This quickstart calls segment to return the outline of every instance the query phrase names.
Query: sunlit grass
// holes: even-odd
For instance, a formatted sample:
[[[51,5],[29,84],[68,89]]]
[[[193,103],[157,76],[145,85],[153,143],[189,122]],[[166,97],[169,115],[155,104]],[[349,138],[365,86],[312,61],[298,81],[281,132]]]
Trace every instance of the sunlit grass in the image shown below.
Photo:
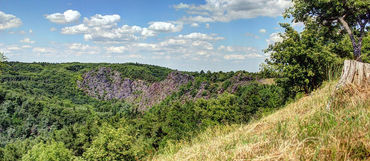
[[[370,157],[370,92],[354,88],[338,91],[335,97],[332,109],[329,111],[325,109],[328,100],[331,96],[335,87],[336,82],[332,81],[324,84],[321,89],[316,90],[310,96],[306,96],[293,103],[292,103],[270,115],[245,125],[235,125],[221,126],[210,128],[194,139],[192,141],[172,144],[151,159],[154,160],[368,160]]]

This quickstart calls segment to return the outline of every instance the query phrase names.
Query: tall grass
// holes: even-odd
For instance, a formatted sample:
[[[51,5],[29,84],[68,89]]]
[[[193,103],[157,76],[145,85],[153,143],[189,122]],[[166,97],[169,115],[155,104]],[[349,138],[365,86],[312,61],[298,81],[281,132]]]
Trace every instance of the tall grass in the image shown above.
[[[343,65],[343,60],[342,63],[333,63],[326,65],[326,71],[325,69],[326,73],[326,80],[330,81],[334,81],[338,79],[339,79],[340,76],[342,71]]]
[[[221,126],[209,129],[191,141],[172,144],[149,160],[370,160],[370,91],[366,89],[360,89],[353,87],[349,87],[337,92],[334,100],[333,107],[330,111],[325,109],[326,103],[328,99],[331,95],[336,83],[335,81],[325,82],[323,87],[313,92],[310,96],[306,96],[295,102],[290,104],[278,111],[259,120],[256,120],[246,125],[235,125]]]

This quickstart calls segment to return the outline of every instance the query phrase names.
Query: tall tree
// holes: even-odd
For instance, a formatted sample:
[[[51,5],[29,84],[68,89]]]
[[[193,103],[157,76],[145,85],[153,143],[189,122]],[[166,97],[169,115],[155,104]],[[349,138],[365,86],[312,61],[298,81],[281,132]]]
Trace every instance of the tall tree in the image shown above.
[[[370,20],[370,0],[293,0],[293,6],[287,10],[286,17],[293,16],[295,22],[305,22],[313,17],[318,22],[323,25],[328,26],[339,26],[345,30],[349,36],[351,40],[353,48],[353,52],[355,60],[362,61],[361,54],[362,42],[363,38],[368,30],[368,24]]]

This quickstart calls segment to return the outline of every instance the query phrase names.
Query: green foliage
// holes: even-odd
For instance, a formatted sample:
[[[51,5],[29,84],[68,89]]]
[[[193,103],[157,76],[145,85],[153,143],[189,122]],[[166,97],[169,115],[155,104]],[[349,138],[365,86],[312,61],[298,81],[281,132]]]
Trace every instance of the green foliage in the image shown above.
[[[169,142],[173,142],[184,139],[188,139],[210,126],[221,124],[246,123],[261,109],[270,109],[280,107],[285,103],[285,99],[283,96],[283,89],[274,85],[260,85],[256,83],[255,84],[247,85],[239,89],[236,94],[230,94],[226,93],[215,98],[206,100],[204,99],[199,99],[194,102],[190,101],[183,103],[177,100],[172,100],[169,98],[158,105],[151,108],[149,112],[145,113],[141,120],[136,123],[140,129],[138,134],[146,138],[144,142],[147,143],[156,149],[160,149],[166,146]],[[144,153],[148,153],[153,149],[149,149]]]
[[[335,54],[336,51],[345,51],[342,46],[338,46],[338,40],[341,41],[342,36],[325,36],[330,32],[334,32],[336,31],[331,31],[327,28],[317,26],[313,23],[307,23],[305,29],[300,34],[287,24],[281,24],[281,26],[285,28],[285,33],[281,35],[284,41],[270,45],[266,52],[270,53],[271,55],[267,62],[270,65],[280,73],[282,78],[277,79],[277,83],[284,88],[289,96],[293,96],[299,92],[303,92],[307,93],[320,86],[323,81],[327,79],[327,74],[331,67],[339,66],[342,61],[341,56],[347,57],[351,54],[347,53],[341,53],[342,55]]]
[[[108,67],[120,72],[122,76],[152,82],[163,80],[171,70],[166,68],[132,63],[124,64],[91,64],[71,63],[61,64],[4,62],[7,66],[0,77],[0,156],[6,160],[58,160],[77,160],[81,159],[92,160],[141,160],[151,156],[172,142],[191,139],[200,132],[210,126],[222,124],[245,123],[260,112],[279,107],[284,103],[283,92],[280,87],[255,84],[233,89],[235,94],[224,93],[220,96],[219,91],[230,91],[234,81],[249,81],[261,75],[254,73],[250,73],[245,71],[205,73],[189,72],[195,79],[187,84],[148,111],[138,113],[136,107],[121,100],[112,100],[108,101],[98,100],[87,96],[84,92],[77,88],[77,82],[85,72],[102,67]]]
[[[131,151],[131,147],[133,143],[133,136],[129,135],[127,127],[122,127],[116,128],[112,127],[107,124],[103,124],[103,125],[99,134],[94,140],[89,148],[84,154],[84,158],[87,160],[134,160],[135,156],[134,155]]]
[[[67,161],[74,160],[75,158],[72,154],[72,152],[65,147],[63,143],[59,142],[50,142],[46,143],[40,143],[33,146],[31,150],[27,152],[27,154],[22,157],[22,160],[27,161],[41,161],[45,160],[52,161]]]
[[[293,0],[293,7],[287,10],[287,14],[291,14],[297,21],[305,21],[315,16],[317,21],[323,23],[326,21],[331,21],[336,20],[340,17],[345,16],[351,26],[356,27],[359,18],[364,19],[369,18],[370,2],[365,0],[348,0],[344,1],[338,0]]]
[[[293,6],[286,11],[285,16],[288,17],[292,16],[296,22],[310,22],[314,17],[317,26],[322,25],[328,27],[332,29],[340,27],[344,28],[348,35],[351,40],[353,48],[353,53],[356,60],[361,57],[361,46],[363,37],[367,34],[368,30],[368,24],[370,20],[370,1],[366,0],[348,0],[344,1],[340,0],[293,0]]]

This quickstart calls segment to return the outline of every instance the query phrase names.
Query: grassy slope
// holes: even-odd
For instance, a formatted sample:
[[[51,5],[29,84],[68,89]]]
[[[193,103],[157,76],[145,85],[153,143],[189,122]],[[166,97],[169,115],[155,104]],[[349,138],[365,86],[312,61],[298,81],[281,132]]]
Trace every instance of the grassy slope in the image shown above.
[[[362,91],[350,90],[350,92],[338,94],[337,98],[334,102],[335,107],[330,111],[325,110],[325,105],[335,86],[335,82],[328,82],[309,96],[304,97],[295,102],[290,104],[274,113],[245,125],[222,126],[209,129],[190,142],[186,142],[173,144],[152,159],[155,160],[317,160],[370,160],[370,91]],[[357,93],[350,97],[349,93]]]

